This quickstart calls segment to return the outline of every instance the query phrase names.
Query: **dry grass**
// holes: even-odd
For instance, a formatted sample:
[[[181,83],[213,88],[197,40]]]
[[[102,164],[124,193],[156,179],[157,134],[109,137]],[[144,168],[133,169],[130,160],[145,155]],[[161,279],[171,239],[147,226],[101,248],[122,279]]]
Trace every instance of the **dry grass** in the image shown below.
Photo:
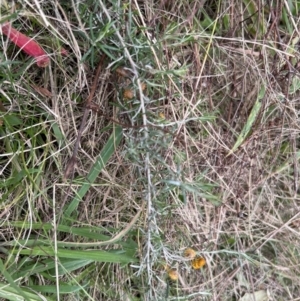
[[[122,249],[139,261],[128,265],[116,263],[93,263],[70,271],[56,281],[81,286],[81,291],[60,295],[62,300],[240,300],[243,295],[263,290],[270,300],[299,300],[299,227],[300,223],[298,175],[299,153],[299,99],[298,2],[270,7],[261,1],[170,1],[111,4],[100,0],[93,3],[63,2],[57,8],[55,2],[43,3],[39,9],[34,1],[25,1],[14,20],[20,30],[29,30],[51,55],[52,62],[49,68],[40,70],[2,37],[1,93],[6,96],[2,102],[8,112],[15,112],[22,122],[2,130],[1,162],[2,190],[2,241],[29,240],[40,236],[60,241],[78,241],[78,237],[69,233],[39,231],[31,227],[15,227],[14,221],[49,222],[64,208],[61,202],[70,193],[67,205],[85,179],[107,142],[115,120],[122,124],[124,139],[78,207],[72,219],[59,219],[57,224],[77,228],[102,229],[102,234],[111,237],[125,228],[146,201],[146,207],[135,227],[123,239]],[[103,51],[106,55],[106,67],[100,77],[94,102],[99,106],[101,113],[90,112],[79,152],[74,182],[63,183],[62,176],[77,136],[84,103],[93,80],[93,72]],[[206,259],[206,266],[196,271],[183,253],[190,246]],[[53,284],[54,280],[41,273],[30,280],[36,284]],[[2,257],[6,267],[22,269],[14,258]],[[70,55],[66,59],[58,53],[61,44],[68,49]],[[174,269],[178,274],[178,280],[170,281],[167,270]],[[51,91],[51,97],[44,96],[33,85]],[[116,72],[116,68],[128,68],[124,77]],[[25,173],[19,182],[13,183],[16,173]],[[13,9],[5,10],[2,5],[2,16],[8,16]],[[119,249],[120,245],[101,247],[106,250]],[[19,286],[26,286],[29,282],[24,275]],[[248,123],[252,124],[243,138],[241,134]],[[21,60],[20,66],[4,62]],[[239,138],[241,142],[238,148],[230,153]],[[259,104],[259,111],[253,113],[254,104]],[[127,88],[130,92],[125,100],[123,94]]]

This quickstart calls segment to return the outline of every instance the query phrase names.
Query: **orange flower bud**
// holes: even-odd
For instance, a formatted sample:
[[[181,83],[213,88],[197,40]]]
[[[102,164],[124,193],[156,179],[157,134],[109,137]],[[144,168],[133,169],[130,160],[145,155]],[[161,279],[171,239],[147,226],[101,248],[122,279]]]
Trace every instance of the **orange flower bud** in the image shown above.
[[[205,258],[198,256],[192,260],[191,263],[193,269],[198,270],[196,269],[201,269],[206,263],[206,262]]]
[[[134,94],[133,90],[129,89],[125,89],[123,93],[123,98],[126,100],[130,100],[134,98]]]

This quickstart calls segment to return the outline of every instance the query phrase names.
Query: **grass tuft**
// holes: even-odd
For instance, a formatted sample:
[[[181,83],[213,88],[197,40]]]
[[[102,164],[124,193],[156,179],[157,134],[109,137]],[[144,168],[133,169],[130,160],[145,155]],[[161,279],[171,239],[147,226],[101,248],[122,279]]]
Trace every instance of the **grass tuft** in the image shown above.
[[[0,213],[1,223],[0,297],[4,300],[250,300],[298,300],[300,292],[299,281],[299,147],[299,1],[268,2],[243,0],[116,2],[88,0],[84,2],[68,1],[27,1],[15,4],[2,1],[0,5],[0,23],[11,22],[14,28],[35,39],[48,54],[52,62],[45,68],[39,68],[33,59],[2,35],[0,41]],[[103,66],[88,113],[71,178],[63,178],[72,155],[94,79],[94,71],[103,57]]]

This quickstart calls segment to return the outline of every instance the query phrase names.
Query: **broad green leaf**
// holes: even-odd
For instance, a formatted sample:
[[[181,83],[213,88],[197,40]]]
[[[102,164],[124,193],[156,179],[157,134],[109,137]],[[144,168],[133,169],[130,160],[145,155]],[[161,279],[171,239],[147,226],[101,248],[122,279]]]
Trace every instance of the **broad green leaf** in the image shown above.
[[[63,146],[64,144],[64,138],[65,138],[63,134],[60,129],[59,125],[55,122],[52,125],[53,135],[54,133],[55,138],[58,143],[62,143]]]
[[[5,124],[7,124],[12,127],[22,125],[23,123],[23,122],[17,115],[13,114],[7,114],[3,116]]]

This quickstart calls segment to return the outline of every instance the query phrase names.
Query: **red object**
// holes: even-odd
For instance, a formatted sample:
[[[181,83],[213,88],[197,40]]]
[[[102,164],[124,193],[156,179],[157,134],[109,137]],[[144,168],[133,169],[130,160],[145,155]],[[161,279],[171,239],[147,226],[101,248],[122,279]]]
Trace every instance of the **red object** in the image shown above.
[[[67,57],[69,55],[68,51],[64,48],[61,48],[60,51],[61,55]]]
[[[9,22],[5,23],[1,26],[2,32],[5,35],[16,45],[19,47],[26,53],[30,56],[35,58],[36,62],[39,67],[45,67],[49,65],[50,61],[50,60],[47,54],[40,46],[40,45],[31,38],[23,34],[14,28],[8,23]]]

